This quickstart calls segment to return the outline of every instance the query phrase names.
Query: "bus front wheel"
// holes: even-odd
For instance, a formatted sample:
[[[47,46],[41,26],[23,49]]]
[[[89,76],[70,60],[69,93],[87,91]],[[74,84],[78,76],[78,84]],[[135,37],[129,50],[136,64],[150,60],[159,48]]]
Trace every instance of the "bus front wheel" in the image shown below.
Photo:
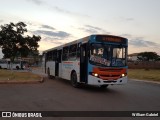
[[[79,87],[79,83],[77,81],[77,76],[76,72],[73,72],[71,75],[71,83],[73,87],[78,88]]]

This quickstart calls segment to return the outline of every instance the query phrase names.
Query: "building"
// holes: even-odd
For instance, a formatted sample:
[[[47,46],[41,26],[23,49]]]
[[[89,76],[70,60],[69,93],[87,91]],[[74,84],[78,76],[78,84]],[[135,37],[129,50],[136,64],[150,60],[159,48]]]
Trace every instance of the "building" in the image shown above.
[[[128,57],[128,61],[138,61],[138,54],[140,53],[132,53],[134,54],[129,54]]]

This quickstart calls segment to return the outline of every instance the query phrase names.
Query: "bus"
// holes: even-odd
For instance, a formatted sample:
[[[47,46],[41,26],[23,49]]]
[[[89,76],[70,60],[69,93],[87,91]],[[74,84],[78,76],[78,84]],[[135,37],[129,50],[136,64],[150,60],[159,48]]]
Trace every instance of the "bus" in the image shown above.
[[[26,63],[26,61],[20,60],[16,60],[13,62],[12,62],[8,59],[1,59],[0,62],[0,69],[15,69],[20,70],[18,69],[23,69],[26,67],[24,66]]]
[[[80,83],[84,84],[93,85],[99,86],[101,88],[105,88],[109,85],[114,85],[123,84],[127,83],[127,62],[128,44],[128,40],[125,38],[119,36],[109,35],[99,35],[95,34],[97,35],[91,35],[65,44],[57,47],[46,50],[43,53],[42,64],[44,68],[45,73],[47,73],[49,78],[52,77],[57,77],[62,78],[68,80],[70,80],[73,87],[79,87]]]

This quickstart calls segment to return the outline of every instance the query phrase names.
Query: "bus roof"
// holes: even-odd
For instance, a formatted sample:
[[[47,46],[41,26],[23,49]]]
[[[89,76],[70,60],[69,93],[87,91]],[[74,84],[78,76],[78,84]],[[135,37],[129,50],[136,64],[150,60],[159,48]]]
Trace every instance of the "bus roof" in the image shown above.
[[[85,43],[89,41],[89,38],[99,36],[106,36],[107,37],[108,36],[113,37],[117,37],[122,39],[126,39],[126,38],[118,36],[113,35],[101,34],[94,34],[83,38],[81,38],[77,40],[72,41],[59,46],[52,48],[51,48],[47,50],[43,51],[43,53],[46,53],[53,50],[58,49],[58,50],[64,48],[62,47],[68,46],[73,44],[80,43],[80,42]]]
[[[91,36],[89,36],[76,40],[72,41],[64,44],[50,49],[43,51],[43,53],[45,53],[49,51],[51,51],[57,49],[61,49],[66,46],[74,44],[81,42],[86,42],[90,39],[87,39]]]

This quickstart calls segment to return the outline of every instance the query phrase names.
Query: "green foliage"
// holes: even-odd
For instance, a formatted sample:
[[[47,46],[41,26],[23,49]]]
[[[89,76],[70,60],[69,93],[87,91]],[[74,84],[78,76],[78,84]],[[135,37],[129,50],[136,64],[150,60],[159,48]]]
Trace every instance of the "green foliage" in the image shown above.
[[[29,55],[29,54],[33,54],[38,52],[37,48],[39,47],[38,42],[39,42],[41,38],[40,36],[35,36],[34,34],[31,38],[29,35],[25,36],[24,35],[27,31],[26,26],[28,26],[24,23],[23,22],[19,22],[15,24],[11,22],[10,24],[1,25],[0,28],[1,28],[0,33],[0,46],[2,49],[3,55],[4,53],[4,58],[11,58],[9,59],[14,60],[15,57],[25,57]]]
[[[156,52],[142,52],[138,54],[138,59],[142,61],[148,61],[152,60],[153,61],[158,60],[158,56],[159,57]]]

